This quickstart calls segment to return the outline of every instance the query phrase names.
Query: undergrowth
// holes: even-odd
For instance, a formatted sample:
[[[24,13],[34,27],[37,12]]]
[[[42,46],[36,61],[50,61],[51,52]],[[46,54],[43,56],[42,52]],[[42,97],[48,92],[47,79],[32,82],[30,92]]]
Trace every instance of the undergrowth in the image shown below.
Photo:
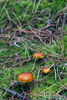
[[[62,88],[66,88],[67,86],[67,36],[66,34],[67,30],[66,23],[67,19],[65,19],[65,23],[65,24],[62,23],[64,20],[62,20],[63,16],[65,16],[65,14],[67,14],[66,8],[66,10],[62,10],[66,7],[66,1],[60,0],[36,0],[38,2],[35,2],[35,0],[16,0],[14,1],[12,0],[8,1],[3,0],[1,1],[0,2],[0,35],[9,35],[13,36],[11,38],[7,37],[0,37],[0,87],[2,87],[13,90],[28,97],[29,99],[34,100],[42,100],[39,98],[43,97],[48,99],[42,99],[45,100],[49,100],[50,97],[55,96],[53,97],[57,96],[58,91],[60,92]],[[29,35],[22,32],[21,31],[22,34],[21,35],[19,31],[20,36],[17,36],[14,29],[19,29],[19,27],[26,30],[30,29],[30,27],[33,27],[37,29],[43,28],[45,26],[50,24],[54,24],[58,23],[59,17],[57,20],[57,18],[53,21],[51,19],[57,12],[61,12],[59,11],[63,11],[61,16],[59,15],[61,17],[62,22],[60,21],[61,25],[57,26],[60,28],[57,30],[56,31],[56,26],[50,27],[46,30],[48,30],[52,32],[56,32],[55,37],[52,37],[52,41],[51,44],[47,43],[46,43],[39,38],[36,37],[35,39],[31,40],[25,37],[25,36]],[[30,83],[30,88],[24,86],[26,85],[23,82],[19,87],[17,77],[21,72],[29,72],[33,74],[34,78],[34,80],[41,80],[38,82],[34,82]],[[19,98],[15,98],[9,93],[5,92],[2,90],[0,90],[0,100],[20,100]],[[38,51],[38,52],[42,52],[44,54],[44,58],[43,59],[39,61],[33,58],[33,54]],[[51,67],[51,73],[50,73],[47,75],[43,75],[41,71],[43,67]],[[61,96],[58,96],[59,100],[62,100]],[[55,68],[50,66],[54,64]],[[25,88],[26,92],[27,93],[23,93]],[[67,99],[65,98],[67,97],[63,97],[63,100]],[[27,60],[30,59],[30,61]],[[17,39],[15,38],[18,37]],[[18,88],[21,87],[20,89]]]

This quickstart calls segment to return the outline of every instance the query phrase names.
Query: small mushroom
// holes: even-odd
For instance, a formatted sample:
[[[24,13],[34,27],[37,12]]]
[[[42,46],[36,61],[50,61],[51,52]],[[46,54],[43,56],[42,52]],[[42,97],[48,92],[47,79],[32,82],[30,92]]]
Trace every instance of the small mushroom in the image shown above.
[[[46,67],[42,69],[42,73],[47,74],[51,72],[50,68],[48,67]]]
[[[19,82],[23,82],[26,83],[34,81],[32,80],[34,79],[32,74],[28,72],[26,72],[19,74],[18,77],[17,77]]]
[[[38,59],[40,59],[44,57],[43,53],[37,52],[33,54],[33,58]]]

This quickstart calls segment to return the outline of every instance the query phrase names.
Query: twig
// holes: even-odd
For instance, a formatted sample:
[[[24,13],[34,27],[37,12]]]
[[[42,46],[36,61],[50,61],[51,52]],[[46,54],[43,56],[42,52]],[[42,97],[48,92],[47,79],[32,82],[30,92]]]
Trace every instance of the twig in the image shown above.
[[[53,64],[55,75],[55,81],[57,79],[56,74],[55,64],[54,66]]]
[[[23,96],[12,90],[0,87],[1,90],[2,88],[2,90],[12,94],[17,97],[24,100],[29,100],[27,97]]]
[[[66,7],[59,11],[54,15],[52,17],[50,21],[51,24],[55,19],[56,18],[60,15],[63,15],[63,11],[67,10],[67,5]]]

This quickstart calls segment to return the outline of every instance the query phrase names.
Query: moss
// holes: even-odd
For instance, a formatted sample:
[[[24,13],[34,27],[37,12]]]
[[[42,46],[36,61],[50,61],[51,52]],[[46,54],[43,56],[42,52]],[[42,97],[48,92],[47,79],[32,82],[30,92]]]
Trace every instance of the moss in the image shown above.
[[[66,66],[65,69],[64,66],[65,63],[66,65],[66,61],[64,60],[59,61],[54,57],[49,56],[49,55],[56,56],[59,58],[63,57],[61,52],[62,50],[62,45],[64,45],[64,51],[63,49],[64,58],[66,58],[67,54],[67,37],[65,34],[62,39],[63,40],[54,41],[56,42],[50,45],[45,45],[40,43],[39,39],[35,41],[31,42],[25,41],[22,42],[24,43],[16,43],[20,46],[18,47],[15,45],[8,45],[8,47],[5,43],[5,41],[13,41],[11,40],[3,39],[6,40],[2,42],[2,39],[0,42],[0,85],[1,87],[5,87],[7,88],[16,81],[17,81],[17,75],[23,72],[30,72],[33,74],[34,78],[34,80],[39,79],[43,79],[43,81],[34,83],[32,83],[31,87],[30,94],[33,99],[34,100],[39,98],[39,94],[40,95],[44,96],[44,93],[48,95],[48,97],[50,93],[55,95],[57,91],[61,89],[59,88],[67,83],[67,77],[65,76],[67,71],[67,70]],[[48,22],[48,18],[52,16],[53,16],[53,14],[60,10],[64,8],[66,4],[66,1],[60,0],[52,0],[51,2],[48,0],[41,0],[40,4],[39,2],[37,2],[34,7],[34,2],[32,2],[29,0],[10,0],[12,1],[8,1],[8,2],[6,5],[6,10],[8,11],[8,15],[6,12],[4,8],[0,16],[0,22],[4,21],[8,22],[9,22],[8,16],[9,13],[9,17],[14,20],[17,24],[18,26],[19,24],[17,17],[21,23],[22,27],[25,24],[30,23],[26,26],[22,28],[28,29],[30,25],[31,26],[38,28],[44,27]],[[44,53],[45,54],[44,59],[45,60],[39,61],[34,62],[36,61],[32,58],[32,56],[35,51],[30,50],[27,48],[26,47],[34,48],[40,52],[40,51]],[[55,79],[55,75],[54,70],[55,69],[51,68],[51,73],[47,75],[43,75],[41,71],[40,71],[43,65],[45,68],[46,66],[50,67],[53,63],[55,64],[57,79],[56,81]],[[18,63],[15,59],[15,53],[17,53],[19,58],[22,58]],[[4,93],[6,92],[0,91],[0,94],[2,97],[3,93],[5,97],[6,99],[4,100],[7,100],[8,99],[6,93],[5,95]],[[0,10],[1,12],[3,5],[4,7],[5,2],[4,0],[0,5]],[[31,58],[31,61],[26,63],[24,63],[22,62],[28,58]],[[64,29],[65,33],[67,31],[67,27],[65,25]],[[1,29],[2,28],[4,24],[4,22],[0,25]],[[21,94],[20,90],[18,89],[17,88],[17,92]],[[25,38],[25,35],[20,36]],[[59,75],[61,79],[58,78],[58,74]],[[10,22],[7,26],[10,24],[11,26]],[[63,71],[63,67],[64,69],[64,72]],[[51,29],[54,30],[54,29],[55,28]],[[7,34],[6,31],[5,34]],[[31,20],[32,17],[32,22]],[[38,40],[38,45],[37,43]],[[63,72],[63,74],[61,73],[62,72]],[[38,5],[39,3],[39,7]],[[15,16],[14,14],[15,12]],[[4,15],[5,13],[5,17]],[[46,55],[47,53],[47,57]],[[57,71],[58,69],[58,73]],[[36,97],[35,95],[36,93]],[[64,77],[61,77],[62,76]]]
[[[52,14],[57,12],[58,11],[63,9],[66,5],[66,1],[60,0],[53,0],[51,4]]]

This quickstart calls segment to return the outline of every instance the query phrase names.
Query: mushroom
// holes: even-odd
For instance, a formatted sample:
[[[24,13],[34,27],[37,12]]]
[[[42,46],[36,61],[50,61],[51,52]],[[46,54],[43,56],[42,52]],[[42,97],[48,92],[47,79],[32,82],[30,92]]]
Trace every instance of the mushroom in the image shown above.
[[[33,58],[40,59],[44,57],[43,53],[37,52],[33,54]]]
[[[32,80],[34,79],[32,74],[28,72],[26,72],[19,74],[18,77],[17,77],[19,82],[23,82],[26,83],[34,81]]]
[[[42,69],[42,73],[47,74],[51,72],[50,68],[48,67],[46,67]]]
[[[28,92],[30,91],[31,84],[30,84],[33,80],[34,79],[32,74],[28,72],[24,72],[20,74],[19,74],[17,78],[20,83],[19,84],[19,85],[23,85],[21,84],[24,83],[23,87],[24,91]],[[24,93],[25,93],[26,92],[24,92]]]

